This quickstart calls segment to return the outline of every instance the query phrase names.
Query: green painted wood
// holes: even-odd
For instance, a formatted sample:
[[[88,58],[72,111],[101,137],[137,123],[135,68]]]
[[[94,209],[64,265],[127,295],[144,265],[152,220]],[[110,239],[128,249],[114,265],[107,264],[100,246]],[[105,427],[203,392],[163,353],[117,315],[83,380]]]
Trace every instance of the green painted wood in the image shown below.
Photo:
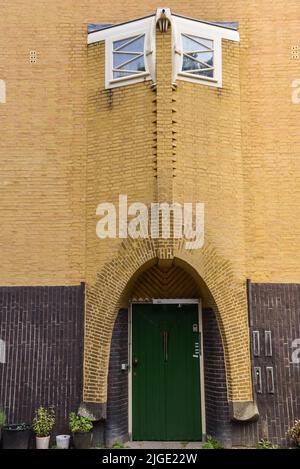
[[[132,416],[133,440],[197,441],[202,439],[201,419],[200,378],[199,355],[197,351],[198,333],[193,331],[193,325],[198,323],[198,305],[184,305],[180,308],[176,305],[158,305],[147,304],[143,305],[133,305],[132,322]]]

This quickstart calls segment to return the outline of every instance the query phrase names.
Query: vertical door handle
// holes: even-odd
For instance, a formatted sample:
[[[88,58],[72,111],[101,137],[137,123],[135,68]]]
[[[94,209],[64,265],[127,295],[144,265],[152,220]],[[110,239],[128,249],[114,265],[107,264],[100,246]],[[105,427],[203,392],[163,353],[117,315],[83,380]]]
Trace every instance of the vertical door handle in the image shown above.
[[[168,345],[169,333],[168,331],[164,331],[163,334],[163,343],[164,361],[167,362],[168,360]]]

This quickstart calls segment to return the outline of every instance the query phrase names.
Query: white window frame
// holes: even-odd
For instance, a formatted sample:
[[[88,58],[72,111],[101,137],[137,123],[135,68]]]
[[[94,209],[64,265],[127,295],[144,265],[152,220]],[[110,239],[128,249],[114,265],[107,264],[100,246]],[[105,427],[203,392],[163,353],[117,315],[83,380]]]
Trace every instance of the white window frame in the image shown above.
[[[113,26],[88,34],[88,44],[105,41],[105,88],[109,89],[149,80],[156,82],[156,47],[155,43],[156,33],[156,16],[153,15],[148,17],[126,23]],[[236,30],[183,17],[168,12],[168,17],[172,24],[173,60],[173,83],[177,80],[182,80],[222,88],[222,40],[225,39],[236,42],[240,41],[239,34]],[[145,71],[135,76],[127,76],[113,79],[113,42],[137,36],[142,34],[145,34]],[[206,77],[182,71],[183,52],[182,41],[182,34],[212,40],[214,44],[214,78]]]
[[[173,48],[174,52],[173,57],[173,81],[181,80],[222,88],[222,39],[226,39],[239,42],[239,34],[237,31],[185,18],[179,17],[173,14]],[[214,78],[197,75],[182,71],[183,55],[183,48],[182,35],[193,36],[213,41],[214,57]]]
[[[155,81],[155,25],[154,16],[150,17],[128,23],[126,23],[95,32],[89,34],[88,43],[89,44],[105,40],[105,88],[109,89],[149,80]],[[129,39],[141,35],[145,35],[144,46],[144,54],[145,72],[142,72],[134,76],[126,76],[118,78],[113,78],[113,43],[120,40]]]
[[[126,69],[120,68],[127,64],[127,65],[142,57],[144,69],[146,65],[145,62],[145,34],[141,34],[129,38],[125,38],[126,42],[120,45],[116,49],[114,46],[115,43],[121,41],[112,42],[112,69],[114,75],[115,71],[117,73],[123,74],[123,76],[114,78],[116,77],[113,76],[112,80],[129,77],[139,76],[147,73],[146,70],[134,71],[130,71],[130,69]],[[123,51],[123,48],[128,45],[132,44],[141,39],[143,40],[143,49],[139,51]],[[114,59],[118,54],[124,54],[127,58],[119,65],[114,65]],[[125,76],[124,73],[128,73]]]
[[[182,75],[190,77],[194,77],[206,80],[207,79],[210,81],[217,81],[216,78],[216,71],[217,69],[215,65],[216,48],[215,47],[215,40],[208,39],[207,36],[205,38],[184,33],[181,33],[182,52],[181,69],[182,70],[178,72]],[[211,68],[213,71],[213,77],[208,77],[204,75],[197,75],[197,73],[193,73],[187,70],[183,71],[182,69],[184,57],[187,53],[188,52],[183,50],[183,38],[185,37],[188,39],[201,42],[201,39],[207,40],[211,40],[212,42],[212,49],[208,51],[212,52],[213,56],[213,64]],[[201,69],[200,69],[196,71],[201,71]],[[200,43],[199,45],[199,50],[200,48]],[[203,69],[204,73],[205,69]],[[194,61],[197,62],[197,60]]]

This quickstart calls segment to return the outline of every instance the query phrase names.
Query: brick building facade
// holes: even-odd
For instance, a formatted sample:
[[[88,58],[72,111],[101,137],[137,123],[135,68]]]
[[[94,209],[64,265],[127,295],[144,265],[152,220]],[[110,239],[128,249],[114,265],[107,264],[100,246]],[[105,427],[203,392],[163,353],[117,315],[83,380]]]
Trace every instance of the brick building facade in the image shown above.
[[[0,104],[2,176],[1,218],[0,323],[1,356],[0,369],[0,407],[4,407],[10,420],[30,420],[36,405],[56,404],[59,428],[65,429],[68,411],[77,409],[104,429],[106,442],[135,437],[133,412],[138,386],[134,380],[132,331],[134,327],[133,304],[152,304],[159,299],[162,304],[198,304],[199,314],[200,373],[202,437],[214,433],[227,445],[255,445],[261,437],[284,445],[286,430],[300,413],[300,364],[295,360],[300,329],[298,305],[300,279],[298,241],[300,227],[299,166],[300,140],[298,129],[300,107],[295,100],[295,80],[299,79],[299,46],[300,9],[297,1],[278,1],[270,10],[268,1],[254,2],[229,1],[204,3],[173,0],[163,10],[154,2],[123,2],[70,1],[32,4],[20,0],[1,6],[0,35],[4,47],[0,62]],[[205,208],[204,246],[189,251],[182,240],[174,237],[174,226],[169,238],[99,238],[95,230],[100,217],[96,210],[100,203],[119,204],[119,195],[126,195],[128,204],[139,202],[148,207],[153,203],[203,203]],[[20,368],[20,357],[27,357],[25,366]]]

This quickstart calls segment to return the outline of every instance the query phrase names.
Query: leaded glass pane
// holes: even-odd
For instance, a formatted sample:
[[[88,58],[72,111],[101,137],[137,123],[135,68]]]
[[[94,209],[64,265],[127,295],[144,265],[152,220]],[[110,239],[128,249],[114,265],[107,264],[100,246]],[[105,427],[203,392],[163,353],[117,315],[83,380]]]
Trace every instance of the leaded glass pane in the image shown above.
[[[183,35],[182,37],[183,43],[183,50],[184,52],[197,51],[203,51],[212,50],[213,48],[213,42],[214,41],[201,38],[188,37]]]
[[[182,71],[189,73],[194,76],[196,75],[205,77],[214,78],[214,60],[213,41],[208,39],[201,38],[199,37],[182,35],[183,45],[183,54]]]
[[[133,76],[138,73],[145,72],[144,47],[144,42],[145,36],[143,35],[141,36],[137,36],[114,42],[113,45],[113,78],[120,78],[126,76]]]

